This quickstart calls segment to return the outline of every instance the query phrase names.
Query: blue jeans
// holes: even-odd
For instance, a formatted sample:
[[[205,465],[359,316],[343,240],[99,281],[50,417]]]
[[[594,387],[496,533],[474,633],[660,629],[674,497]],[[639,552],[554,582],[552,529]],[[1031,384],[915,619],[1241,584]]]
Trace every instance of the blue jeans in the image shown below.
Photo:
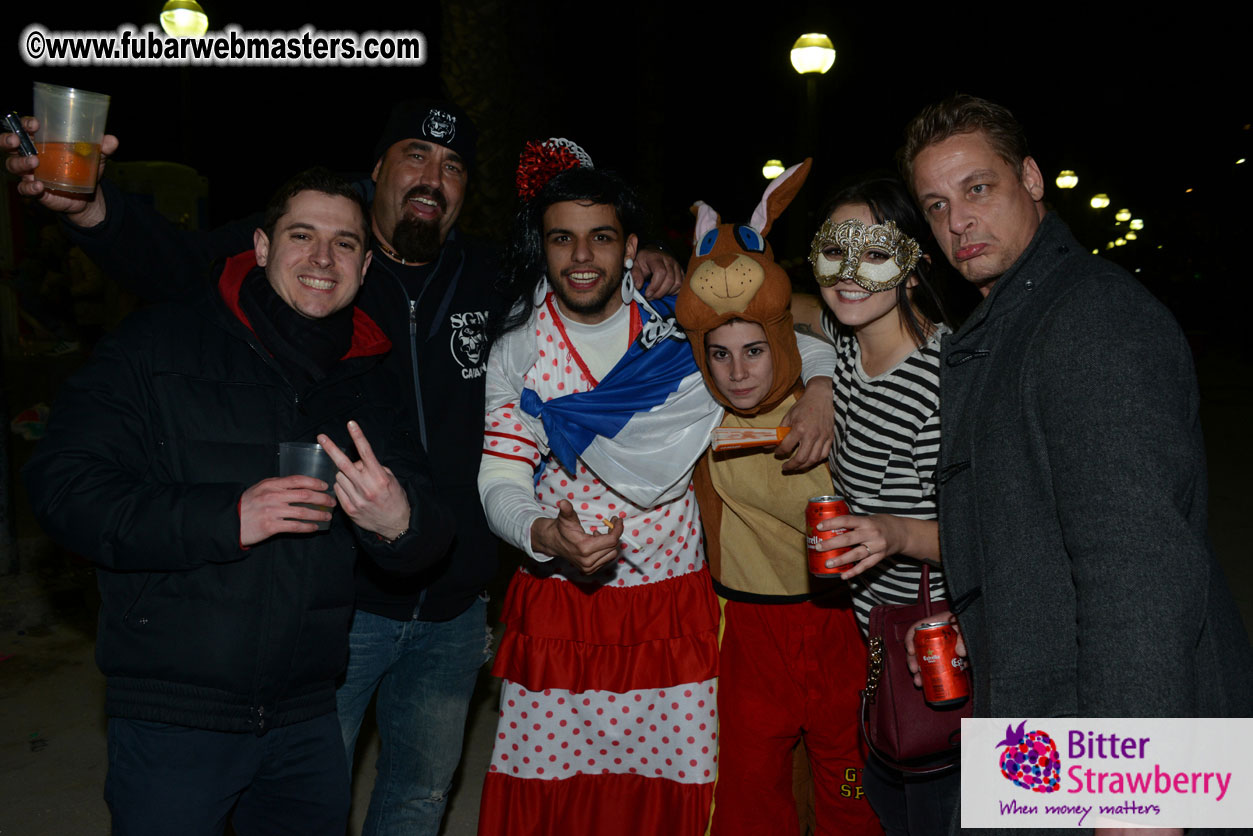
[[[238,836],[306,835],[343,836],[348,823],[349,789],[344,780],[344,756],[335,716],[329,713],[319,718],[272,729],[263,734],[221,732],[121,718],[108,719],[108,769],[104,794],[112,815],[112,832],[118,836],[222,836],[229,817]]]
[[[437,835],[460,756],[467,713],[479,670],[490,656],[490,634],[486,625],[486,600],[481,598],[459,616],[446,622],[400,621],[359,610],[355,612],[350,635],[350,652],[345,682],[337,691],[337,709],[350,769],[361,722],[371,698],[377,688],[376,714],[381,740],[376,779],[361,836]]]

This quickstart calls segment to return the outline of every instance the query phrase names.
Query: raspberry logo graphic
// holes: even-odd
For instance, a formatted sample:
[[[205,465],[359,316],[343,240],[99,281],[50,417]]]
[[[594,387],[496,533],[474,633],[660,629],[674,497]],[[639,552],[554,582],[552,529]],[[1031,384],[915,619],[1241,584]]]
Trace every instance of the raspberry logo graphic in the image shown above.
[[[1000,754],[1000,769],[1005,778],[1015,784],[1033,792],[1050,793],[1059,790],[1060,770],[1060,760],[1057,745],[1046,732],[1039,730],[1025,732],[1026,720],[1015,729],[1011,726],[1007,726],[1005,739],[996,745],[1005,747]]]

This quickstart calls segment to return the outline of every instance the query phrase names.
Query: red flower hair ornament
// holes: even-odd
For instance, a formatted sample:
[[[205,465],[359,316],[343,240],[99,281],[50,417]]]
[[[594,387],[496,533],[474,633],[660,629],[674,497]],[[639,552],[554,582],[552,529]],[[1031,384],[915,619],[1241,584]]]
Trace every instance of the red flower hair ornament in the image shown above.
[[[554,137],[542,141],[534,140],[527,142],[520,156],[516,177],[516,183],[519,195],[524,202],[528,202],[543,189],[552,178],[561,172],[577,167],[594,168],[591,157],[577,144],[567,139]]]

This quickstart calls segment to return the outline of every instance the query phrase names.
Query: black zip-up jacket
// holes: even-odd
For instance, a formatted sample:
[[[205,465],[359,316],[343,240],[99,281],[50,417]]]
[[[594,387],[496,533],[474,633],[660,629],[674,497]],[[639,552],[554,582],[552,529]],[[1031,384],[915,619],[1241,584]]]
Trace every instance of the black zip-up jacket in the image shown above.
[[[399,265],[374,246],[374,256],[356,304],[380,325],[395,347],[384,362],[408,391],[415,426],[427,451],[440,496],[455,516],[456,532],[451,547],[434,566],[419,575],[400,580],[382,575],[365,561],[357,568],[357,608],[396,619],[418,618],[442,622],[461,614],[485,588],[497,569],[497,541],[488,528],[476,487],[482,444],[487,318],[501,313],[504,303],[494,289],[497,266],[492,248],[468,240],[455,229],[450,232],[435,263],[427,269]],[[207,264],[250,248],[260,218],[245,219],[206,233],[180,233],[152,209],[105,182],[108,219],[100,226],[86,230],[66,224],[67,234],[112,277],[145,298],[155,300],[178,298],[203,283]]]
[[[25,470],[33,507],[46,532],[97,564],[101,599],[96,660],[107,678],[106,713],[115,716],[216,730],[257,732],[333,712],[335,688],[346,664],[348,628],[353,606],[353,570],[358,549],[391,574],[413,573],[441,559],[452,537],[452,517],[436,497],[426,459],[395,394],[396,383],[382,363],[390,342],[364,312],[354,311],[353,347],[325,378],[299,394],[248,326],[237,305],[239,286],[256,261],[250,252],[229,261],[217,294],[207,288],[195,303],[171,303],[138,313],[100,345],[91,362],[66,384],[52,413],[48,434]],[[346,428],[348,419],[358,421],[377,456],[405,486],[412,510],[409,532],[391,544],[355,526],[339,511],[329,531],[308,535],[276,535],[245,550],[240,544],[239,503],[245,488],[278,474],[277,445],[283,441],[314,441],[319,431],[356,457]]]

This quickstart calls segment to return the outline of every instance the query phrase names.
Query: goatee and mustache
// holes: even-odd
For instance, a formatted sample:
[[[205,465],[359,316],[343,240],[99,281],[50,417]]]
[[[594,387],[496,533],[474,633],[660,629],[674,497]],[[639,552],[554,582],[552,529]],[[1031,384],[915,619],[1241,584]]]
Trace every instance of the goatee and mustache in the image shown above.
[[[391,247],[405,262],[426,263],[433,261],[438,257],[442,242],[439,217],[427,221],[404,212],[397,222],[392,234]],[[418,197],[426,197],[436,202],[442,213],[447,211],[447,201],[441,190],[429,186],[419,185],[410,190],[405,197],[405,203]]]

